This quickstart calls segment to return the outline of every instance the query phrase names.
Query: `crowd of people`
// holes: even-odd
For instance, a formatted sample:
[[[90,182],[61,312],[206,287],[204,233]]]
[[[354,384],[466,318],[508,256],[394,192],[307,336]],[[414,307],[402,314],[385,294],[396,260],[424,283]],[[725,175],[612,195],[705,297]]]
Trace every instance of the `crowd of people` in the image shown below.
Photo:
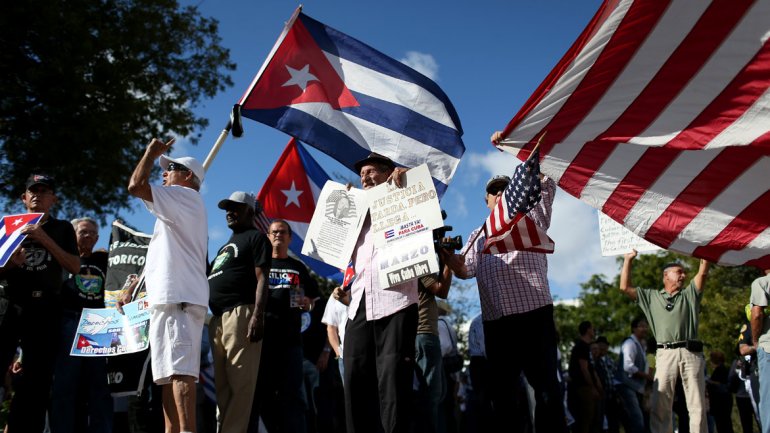
[[[8,366],[14,391],[6,427],[7,432],[92,432],[137,431],[251,433],[263,432],[495,432],[499,431],[578,432],[671,432],[676,424],[681,431],[731,433],[732,389],[747,432],[763,420],[763,433],[770,431],[770,320],[766,313],[770,296],[770,275],[754,281],[739,349],[742,357],[728,368],[725,355],[713,350],[707,367],[697,323],[710,263],[703,260],[691,281],[683,264],[671,262],[662,269],[662,287],[643,288],[632,285],[635,250],[625,255],[619,289],[639,305],[642,315],[631,322],[629,338],[614,343],[596,335],[590,322],[580,323],[566,371],[562,370],[545,254],[524,251],[484,254],[485,233],[475,230],[461,251],[438,247],[441,271],[383,289],[377,275],[378,253],[367,216],[350,260],[356,277],[325,299],[304,264],[288,254],[293,232],[285,220],[273,220],[266,234],[254,227],[259,207],[252,195],[238,190],[218,203],[232,235],[208,263],[208,219],[199,190],[206,171],[194,157],[166,157],[173,141],[152,140],[133,172],[127,188],[157,218],[143,271],[151,313],[149,332],[152,386],[128,408],[130,423],[114,414],[103,358],[76,358],[68,355],[82,308],[103,307],[107,252],[94,250],[99,229],[94,219],[58,220],[50,213],[57,201],[55,180],[48,175],[31,174],[22,197],[27,212],[44,213],[40,222],[21,229],[28,237],[0,273],[3,284],[0,365]],[[454,278],[477,280],[481,310],[468,329],[468,360],[458,352],[458,337],[446,300]],[[407,169],[374,152],[355,164],[363,190],[391,181],[398,188]],[[541,173],[538,186],[542,199],[527,215],[544,231],[550,226],[556,183]],[[496,175],[487,182],[482,195],[489,211],[496,206],[511,179]],[[207,403],[199,377],[209,363],[213,368],[213,398]],[[149,178],[156,159],[163,170],[162,185],[153,185]],[[122,294],[118,307],[134,299],[133,286]],[[621,348],[616,356],[609,351],[613,344]],[[56,345],[46,342],[54,334]]]

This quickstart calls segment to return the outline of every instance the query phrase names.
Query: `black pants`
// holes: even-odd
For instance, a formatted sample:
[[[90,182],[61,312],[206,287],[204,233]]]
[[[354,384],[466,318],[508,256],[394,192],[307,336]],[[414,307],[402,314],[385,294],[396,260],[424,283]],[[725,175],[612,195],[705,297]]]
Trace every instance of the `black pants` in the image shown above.
[[[553,317],[553,305],[548,305],[529,312],[507,316],[496,320],[483,322],[486,352],[490,371],[489,389],[493,407],[492,412],[494,431],[519,431],[524,427],[510,423],[510,414],[516,413],[517,397],[513,390],[518,389],[519,374],[523,371],[530,385],[534,388],[536,401],[535,418],[536,431],[540,432],[559,433],[566,432],[566,427],[561,388],[557,378],[556,332]]]
[[[389,316],[373,321],[366,321],[365,297],[362,298],[354,319],[347,322],[343,349],[346,417],[348,433],[374,433],[381,431],[388,433],[409,431],[411,418],[411,394],[414,371],[415,343],[417,323],[417,305],[414,304]]]
[[[12,400],[8,423],[10,431],[21,432],[39,432],[44,430],[46,412],[48,408],[58,343],[58,332],[61,320],[59,307],[45,300],[39,301],[30,301],[22,307],[22,312],[19,318],[19,329],[20,343],[23,353],[23,371],[14,396]],[[56,342],[47,339],[55,338]]]

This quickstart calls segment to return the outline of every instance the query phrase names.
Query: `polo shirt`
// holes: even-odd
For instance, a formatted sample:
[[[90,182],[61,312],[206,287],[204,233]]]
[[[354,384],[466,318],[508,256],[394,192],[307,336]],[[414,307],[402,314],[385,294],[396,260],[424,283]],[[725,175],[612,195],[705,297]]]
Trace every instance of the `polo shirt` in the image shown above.
[[[693,280],[687,286],[672,296],[663,289],[637,289],[637,301],[647,318],[651,330],[658,343],[666,343],[698,339],[698,331],[700,307],[703,292],[697,290]],[[673,307],[670,312],[665,308],[670,300]]]
[[[755,306],[766,307],[770,304],[770,275],[766,275],[756,279],[752,283],[751,288],[750,303]],[[765,352],[770,353],[770,316],[765,315],[762,326],[762,333],[759,337],[758,342],[759,345]]]

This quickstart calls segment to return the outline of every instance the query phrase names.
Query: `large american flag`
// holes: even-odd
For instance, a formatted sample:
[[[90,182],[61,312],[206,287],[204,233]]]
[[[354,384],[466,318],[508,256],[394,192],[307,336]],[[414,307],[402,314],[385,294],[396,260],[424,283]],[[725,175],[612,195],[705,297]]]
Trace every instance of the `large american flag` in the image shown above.
[[[725,264],[746,264],[770,268],[770,181],[770,11],[770,0],[748,1],[655,1],[606,0],[583,33],[505,129],[500,147],[525,160],[543,130],[549,131],[541,146],[541,169],[564,190],[601,211],[650,242],[670,250]]]
[[[486,239],[483,252],[495,254],[505,253],[514,250],[550,253],[554,252],[554,242],[526,214],[540,202],[541,198],[539,159],[539,149],[535,151],[529,159],[516,167],[513,178],[504,191],[502,196],[486,221],[484,228]]]

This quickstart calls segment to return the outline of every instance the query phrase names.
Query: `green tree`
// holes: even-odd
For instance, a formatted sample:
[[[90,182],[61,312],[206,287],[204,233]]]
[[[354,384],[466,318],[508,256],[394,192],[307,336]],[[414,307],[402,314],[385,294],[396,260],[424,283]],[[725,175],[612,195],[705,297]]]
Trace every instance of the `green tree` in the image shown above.
[[[201,16],[195,6],[182,7],[174,0],[26,0],[3,3],[0,19],[0,68],[3,78],[0,82],[0,194],[6,210],[17,205],[27,176],[33,171],[42,171],[57,177],[60,208],[67,217],[86,211],[102,219],[128,207],[127,180],[150,137],[185,136],[196,142],[207,120],[195,115],[193,109],[203,100],[233,84],[227,71],[236,67],[229,59],[229,51],[220,45],[217,20]]]

